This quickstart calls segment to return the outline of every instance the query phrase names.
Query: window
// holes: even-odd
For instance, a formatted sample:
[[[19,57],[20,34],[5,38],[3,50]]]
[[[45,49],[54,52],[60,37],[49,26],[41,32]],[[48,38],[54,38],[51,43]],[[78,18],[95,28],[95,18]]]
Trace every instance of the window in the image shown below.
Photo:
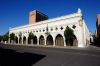
[[[63,27],[59,28],[62,30],[63,30]]]
[[[35,31],[38,32],[38,30]]]
[[[55,29],[56,30],[58,30],[57,26]]]
[[[43,28],[43,33],[45,31]]]
[[[74,29],[77,27],[74,25],[71,27]]]
[[[42,31],[40,30],[39,30],[40,32]]]
[[[51,28],[51,31],[53,31],[53,28]]]

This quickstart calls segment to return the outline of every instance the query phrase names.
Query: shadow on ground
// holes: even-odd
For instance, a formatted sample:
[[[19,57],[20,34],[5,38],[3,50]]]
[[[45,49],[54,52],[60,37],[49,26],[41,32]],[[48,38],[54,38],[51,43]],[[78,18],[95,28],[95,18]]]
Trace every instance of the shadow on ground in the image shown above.
[[[0,66],[31,66],[46,56],[44,55],[35,54],[27,53],[20,53],[13,50],[8,49],[4,49],[0,48]]]

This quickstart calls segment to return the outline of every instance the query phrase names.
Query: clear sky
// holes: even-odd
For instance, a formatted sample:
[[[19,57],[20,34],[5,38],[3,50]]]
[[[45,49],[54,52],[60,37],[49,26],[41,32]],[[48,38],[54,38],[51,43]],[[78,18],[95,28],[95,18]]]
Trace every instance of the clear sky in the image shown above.
[[[9,27],[15,27],[28,24],[29,12],[36,9],[37,10],[38,10],[48,15],[50,19],[53,18],[69,14],[77,12],[78,7],[79,8],[81,9],[83,14],[83,18],[84,18],[88,28],[89,28],[90,31],[94,32],[96,28],[96,14],[100,14],[100,0],[0,0],[0,35],[2,35],[8,31],[9,29]]]

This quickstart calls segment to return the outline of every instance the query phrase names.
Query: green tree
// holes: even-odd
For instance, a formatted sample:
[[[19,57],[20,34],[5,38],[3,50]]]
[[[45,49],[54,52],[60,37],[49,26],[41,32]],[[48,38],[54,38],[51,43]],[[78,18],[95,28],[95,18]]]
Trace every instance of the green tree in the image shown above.
[[[15,35],[14,33],[11,33],[10,36],[11,43],[13,41],[14,43]]]
[[[48,26],[48,25],[47,23],[46,32],[45,34],[48,35],[50,34]]]
[[[7,33],[3,35],[3,41],[8,41],[9,39],[9,32],[7,32]]]
[[[19,37],[23,36],[22,35],[21,31],[19,34]]]
[[[73,30],[67,26],[64,32],[65,40],[66,40],[66,44],[70,45],[71,46],[75,37]]]
[[[20,31],[19,36],[19,43],[23,42],[22,41],[22,37],[21,39],[22,33]]]
[[[34,35],[31,31],[29,34],[29,38],[31,39],[35,36]]]
[[[31,32],[30,31],[28,38],[28,43],[31,43],[34,36],[35,35]]]
[[[3,36],[0,35],[0,43],[3,39]]]
[[[18,39],[16,35],[15,38],[15,43],[18,43]]]

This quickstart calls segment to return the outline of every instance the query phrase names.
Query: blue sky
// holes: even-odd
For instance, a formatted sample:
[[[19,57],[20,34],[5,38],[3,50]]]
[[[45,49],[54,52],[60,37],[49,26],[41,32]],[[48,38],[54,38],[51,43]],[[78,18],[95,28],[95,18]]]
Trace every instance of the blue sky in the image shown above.
[[[0,35],[2,35],[6,33],[9,29],[9,27],[15,27],[28,24],[29,14],[30,11],[35,10],[35,9],[40,11],[48,15],[50,19],[53,18],[65,15],[72,13],[75,13],[79,7],[81,9],[83,14],[83,18],[84,18],[87,25],[90,31],[94,32],[96,28],[96,14],[100,14],[100,0],[0,0]]]

